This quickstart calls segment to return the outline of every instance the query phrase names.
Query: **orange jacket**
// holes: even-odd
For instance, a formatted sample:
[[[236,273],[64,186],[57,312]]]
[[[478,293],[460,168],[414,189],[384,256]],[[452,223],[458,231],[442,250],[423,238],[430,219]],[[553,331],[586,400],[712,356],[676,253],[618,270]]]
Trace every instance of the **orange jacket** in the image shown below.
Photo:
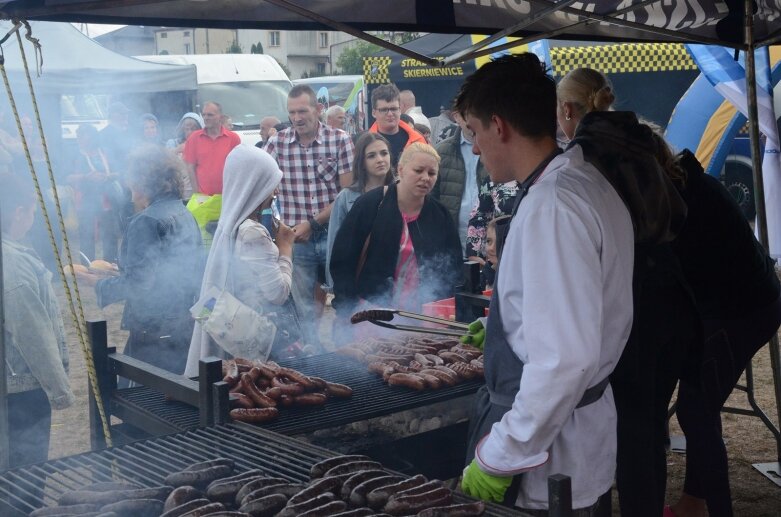
[[[406,123],[402,121],[399,121],[399,129],[405,131],[408,135],[408,139],[405,148],[411,144],[415,142],[427,143],[424,137],[411,126]],[[376,120],[373,125],[370,127],[369,131],[375,133],[379,132]]]

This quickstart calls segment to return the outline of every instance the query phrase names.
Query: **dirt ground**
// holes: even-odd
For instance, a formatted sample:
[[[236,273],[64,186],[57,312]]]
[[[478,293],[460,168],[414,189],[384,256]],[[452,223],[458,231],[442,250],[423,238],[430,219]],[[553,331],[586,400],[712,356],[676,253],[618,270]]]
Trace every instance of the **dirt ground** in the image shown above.
[[[774,484],[752,467],[752,463],[764,463],[776,461],[777,455],[776,444],[770,431],[759,418],[725,413],[723,417],[724,432],[729,456],[732,492],[736,516],[752,517],[781,517],[781,487]],[[54,412],[50,459],[89,451],[90,446],[87,413],[87,377],[85,365],[77,336],[69,312],[62,310],[68,331],[71,359],[70,381],[78,402],[68,410]],[[754,367],[757,402],[777,426],[779,421],[773,397],[773,384],[768,351],[767,346],[755,356]],[[119,327],[122,307],[116,304],[102,311],[96,307],[92,290],[81,294],[87,320],[105,319],[108,323],[110,345],[122,349],[127,336]],[[671,452],[668,456],[668,502],[675,501],[682,488],[685,462],[685,456]],[[730,406],[748,408],[746,394],[737,391],[731,397]],[[671,423],[671,435],[681,434],[674,417]],[[326,314],[323,327],[330,327],[330,314]],[[614,516],[618,513],[614,503]]]

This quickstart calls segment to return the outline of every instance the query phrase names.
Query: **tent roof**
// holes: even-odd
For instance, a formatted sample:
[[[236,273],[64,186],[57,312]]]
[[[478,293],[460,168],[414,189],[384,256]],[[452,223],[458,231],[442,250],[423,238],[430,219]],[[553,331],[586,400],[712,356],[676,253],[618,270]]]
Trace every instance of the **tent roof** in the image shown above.
[[[9,17],[79,22],[208,27],[298,29],[329,28],[360,30],[397,30],[454,33],[492,34],[517,25],[518,35],[554,32],[555,37],[586,40],[677,41],[684,40],[741,46],[743,2],[739,0],[673,0],[561,0],[554,2],[543,0],[524,1],[520,0],[396,0],[389,2],[354,0],[228,0],[214,1],[192,0],[13,0],[0,3],[0,12]],[[759,0],[755,21],[755,41],[765,43],[781,33],[781,6],[772,0]],[[346,24],[339,28],[331,22]]]
[[[36,78],[35,69],[35,53],[32,44],[24,38],[24,29],[20,30],[25,46],[25,53],[37,93],[116,93],[120,91],[128,93],[140,93],[191,90],[197,89],[195,66],[174,66],[149,63],[115,53],[94,42],[70,24],[39,22],[31,22],[32,36],[40,40],[43,60],[42,75]],[[6,67],[12,76],[24,70],[16,37],[12,36],[3,46]],[[13,25],[7,21],[1,21],[0,31],[4,35]]]

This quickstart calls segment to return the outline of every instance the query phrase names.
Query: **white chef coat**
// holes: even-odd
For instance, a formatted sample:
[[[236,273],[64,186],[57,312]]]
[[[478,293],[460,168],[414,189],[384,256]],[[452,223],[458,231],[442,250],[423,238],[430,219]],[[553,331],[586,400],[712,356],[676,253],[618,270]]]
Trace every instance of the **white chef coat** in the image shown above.
[[[477,447],[476,457],[482,470],[495,475],[511,475],[524,472],[516,505],[531,509],[547,508],[547,478],[556,473],[572,477],[573,508],[589,507],[613,485],[616,456],[616,412],[610,387],[597,402],[575,410],[585,390],[609,375],[616,366],[630,332],[632,321],[633,228],[628,210],[611,185],[594,167],[584,161],[581,148],[576,146],[553,159],[529,191],[512,221],[502,254],[498,284],[503,327],[506,340],[524,364],[523,375],[512,407]]]

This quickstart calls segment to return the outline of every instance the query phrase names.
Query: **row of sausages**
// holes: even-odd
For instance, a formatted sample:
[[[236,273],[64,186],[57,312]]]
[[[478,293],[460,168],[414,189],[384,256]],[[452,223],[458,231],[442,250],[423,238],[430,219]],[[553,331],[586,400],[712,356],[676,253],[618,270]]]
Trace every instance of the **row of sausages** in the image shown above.
[[[325,404],[329,398],[347,398],[352,396],[352,389],[344,385],[330,382],[321,378],[308,376],[294,369],[283,367],[274,362],[259,362],[236,358],[223,362],[223,380],[230,385],[230,400],[232,408],[229,415],[235,420],[254,423],[262,423],[276,419],[279,415],[279,408],[299,406],[317,406]]]
[[[144,488],[125,482],[97,483],[81,489],[65,493],[58,500],[59,506],[33,511],[29,517],[51,517],[69,515],[80,515],[114,517],[309,517],[331,516],[346,517],[416,515],[420,517],[454,516],[466,517],[483,515],[484,503],[452,504],[452,493],[440,481],[427,479],[421,475],[406,478],[389,473],[367,456],[347,455],[327,459],[311,467],[310,483],[296,483],[283,478],[269,476],[260,470],[252,470],[234,475],[235,464],[231,459],[220,458],[191,465],[166,477],[164,487]]]
[[[409,338],[398,337],[373,339],[363,343],[350,345],[340,350],[339,353],[359,360],[367,364],[369,371],[379,374],[389,385],[406,387],[417,390],[436,389],[452,386],[464,381],[483,377],[484,373],[482,350],[452,339],[440,339],[423,337]]]

